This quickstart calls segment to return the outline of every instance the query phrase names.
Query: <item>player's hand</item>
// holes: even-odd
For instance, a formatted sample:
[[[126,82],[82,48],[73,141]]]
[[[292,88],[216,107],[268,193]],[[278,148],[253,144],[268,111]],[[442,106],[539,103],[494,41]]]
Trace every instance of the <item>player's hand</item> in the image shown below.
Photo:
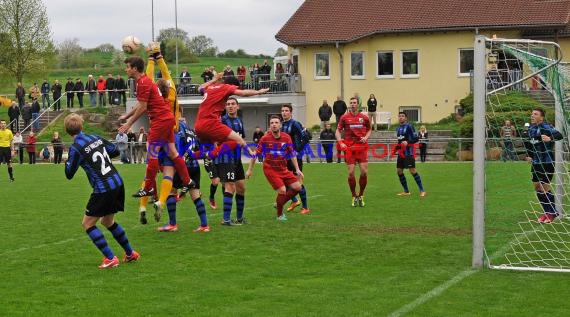
[[[360,142],[365,143],[366,143],[368,139],[365,137],[361,137],[360,140]]]
[[[553,139],[552,138],[548,136],[543,134],[542,136],[541,134],[541,138],[543,142],[549,142]]]
[[[249,179],[252,175],[252,171],[248,169],[245,174],[246,179]]]
[[[127,122],[128,123],[123,124],[122,126],[118,128],[118,132],[126,133],[131,127],[131,124]]]
[[[401,145],[407,146],[408,144],[408,142],[404,140],[404,141],[401,142]]]
[[[300,180],[304,179],[304,175],[298,168],[296,172],[296,173],[298,177]]]
[[[532,161],[532,157],[526,156],[525,159],[527,162],[531,162]]]
[[[259,89],[258,92],[259,94],[263,94],[267,93],[270,89],[271,88],[262,88],[264,89]]]

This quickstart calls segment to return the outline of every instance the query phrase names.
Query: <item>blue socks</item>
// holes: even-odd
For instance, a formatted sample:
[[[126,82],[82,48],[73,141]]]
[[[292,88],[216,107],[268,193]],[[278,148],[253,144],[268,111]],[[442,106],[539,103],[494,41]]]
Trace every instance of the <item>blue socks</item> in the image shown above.
[[[169,218],[169,224],[173,226],[177,224],[176,215],[176,197],[172,195],[169,195],[167,201],[166,201]]]
[[[117,223],[115,222],[113,225],[107,228],[112,234],[115,239],[121,246],[124,250],[127,255],[129,256],[132,254],[133,250],[131,247],[125,232],[123,228]]]
[[[305,187],[306,186],[302,185],[301,190],[299,192],[299,196],[302,203],[302,207],[304,208],[308,208],[307,196]],[[295,200],[296,202],[296,199]]]
[[[199,197],[193,201],[195,205],[197,213],[200,219],[200,223],[203,227],[208,225],[207,217],[206,213],[206,209],[202,199]]]
[[[417,174],[412,174],[413,177],[417,184],[419,188],[420,192],[424,192],[423,184],[422,183],[421,179],[419,175],[419,173],[415,173]]]
[[[232,193],[224,192],[223,203],[223,220],[226,222],[230,221],[231,212],[233,205],[233,195]]]
[[[95,226],[92,227],[86,230],[87,235],[89,236],[92,241],[103,254],[106,258],[110,260],[114,258],[114,255],[112,251],[109,247],[107,242],[102,232]]]
[[[242,195],[236,193],[235,197],[237,213],[236,214],[238,220],[239,220],[243,219],[243,215],[245,203],[245,197]]]
[[[409,189],[407,185],[407,181],[405,175],[403,174],[399,175],[398,174],[400,182],[404,190],[404,192],[409,192]]]

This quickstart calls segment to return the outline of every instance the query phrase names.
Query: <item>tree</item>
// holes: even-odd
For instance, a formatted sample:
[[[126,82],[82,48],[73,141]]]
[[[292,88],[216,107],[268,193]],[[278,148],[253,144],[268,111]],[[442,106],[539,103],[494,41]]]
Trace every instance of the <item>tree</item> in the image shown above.
[[[0,12],[2,12],[2,18],[0,18],[0,33],[5,35],[0,37],[0,47],[2,47],[2,65],[18,82],[22,82],[24,75],[33,73],[34,75],[45,72],[50,61],[53,60],[54,48],[51,36],[51,32],[45,6],[41,0],[0,0]]]
[[[288,54],[287,50],[284,48],[278,48],[275,54],[275,57],[282,56],[287,56]]]
[[[110,43],[106,43],[98,46],[96,48],[99,52],[104,53],[114,52],[115,51],[115,47],[111,44]]]
[[[203,35],[199,35],[194,37],[189,41],[188,46],[190,50],[194,55],[199,56],[216,56],[218,49],[214,45],[213,39],[207,37]]]
[[[162,49],[163,55],[166,61],[171,64],[176,62],[176,39],[170,39],[165,42],[161,42],[161,47],[163,43],[166,48]],[[188,49],[181,40],[178,40],[178,59],[179,63],[194,63],[199,61]]]
[[[83,52],[82,48],[78,44],[79,40],[76,38],[72,39],[67,39],[58,45],[58,55],[60,66],[63,68],[70,68],[79,66],[79,63]]]
[[[157,38],[157,41],[162,42],[166,42],[167,40],[174,39],[178,39],[182,41],[184,42],[182,43],[187,43],[190,41],[187,32],[183,30],[174,28],[168,28],[166,29],[161,29]]]

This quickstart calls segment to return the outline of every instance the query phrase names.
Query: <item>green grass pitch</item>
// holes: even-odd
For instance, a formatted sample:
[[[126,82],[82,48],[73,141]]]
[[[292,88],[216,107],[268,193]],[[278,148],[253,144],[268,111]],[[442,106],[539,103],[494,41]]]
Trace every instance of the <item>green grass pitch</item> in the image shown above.
[[[240,227],[220,226],[221,210],[207,209],[212,231],[208,233],[193,233],[198,221],[193,204],[187,199],[178,204],[179,232],[159,233],[151,213],[148,226],[139,224],[136,199],[127,198],[126,211],[117,215],[117,220],[125,229],[133,247],[141,254],[140,261],[109,270],[98,270],[101,255],[82,230],[80,223],[90,190],[85,174],[80,170],[72,181],[66,181],[62,165],[15,165],[14,170],[16,182],[9,184],[5,165],[0,167],[0,254],[2,259],[0,290],[0,316],[401,316],[565,316],[570,308],[567,298],[570,274],[497,271],[486,269],[471,271],[472,165],[459,163],[425,163],[417,166],[429,196],[420,199],[414,180],[407,174],[412,197],[398,197],[401,187],[395,173],[395,164],[370,164],[365,208],[351,208],[344,164],[312,164],[304,165],[311,214],[290,213],[287,223],[276,222],[272,205],[275,196],[263,176],[261,165],[256,166],[253,178],[247,181],[245,214],[250,223]],[[504,163],[493,165],[488,189],[495,195],[489,199],[487,252],[492,253],[504,247],[517,229],[521,209],[534,197],[525,163]],[[129,194],[137,189],[144,172],[142,165],[118,165]],[[103,230],[113,250],[122,258],[123,252],[107,230]],[[210,182],[202,172],[202,192],[207,195]],[[221,190],[216,198],[221,207]]]

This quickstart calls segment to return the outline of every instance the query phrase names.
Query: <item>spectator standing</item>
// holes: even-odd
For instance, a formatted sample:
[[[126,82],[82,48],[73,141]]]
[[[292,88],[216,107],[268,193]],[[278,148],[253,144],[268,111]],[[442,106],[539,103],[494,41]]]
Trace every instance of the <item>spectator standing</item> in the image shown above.
[[[32,115],[32,119],[33,129],[36,131],[40,130],[39,115],[41,108],[39,104],[39,102],[37,98],[34,98],[32,102],[31,111]]]
[[[87,81],[85,85],[85,89],[89,95],[90,106],[93,107],[97,105],[97,100],[96,96],[97,92],[97,84],[94,80],[93,75],[89,74],[88,77]]]
[[[73,108],[74,102],[74,92],[75,86],[73,82],[72,83],[72,78],[68,78],[68,80],[65,86],[66,98],[67,106],[68,110],[69,108]]]
[[[204,81],[204,83],[205,83],[213,79],[213,74],[210,69],[211,68],[206,67],[201,75],[201,77]]]
[[[263,64],[259,69],[259,73],[260,73],[262,77],[261,78],[262,81],[268,81],[270,80],[271,68],[273,68],[269,65],[267,59],[266,61],[265,59]]]
[[[230,65],[226,65],[226,68],[224,69],[223,76],[224,78],[229,77],[235,77],[234,71],[232,69]]]
[[[54,105],[54,110],[56,111],[60,111],[61,109],[61,102],[62,88],[63,88],[59,81],[60,80],[55,80],[54,84],[52,86],[51,90],[53,95]]]
[[[292,92],[296,92],[295,81],[295,69],[294,64],[293,64],[291,59],[289,58],[287,63],[285,67],[285,75],[287,79],[288,85],[288,90]]]
[[[106,82],[103,76],[101,74],[97,82],[97,88],[99,99],[99,107],[105,107],[106,105],[106,98],[105,94],[106,88]]]
[[[54,154],[54,164],[60,164],[62,160],[62,158],[64,147],[63,143],[60,136],[59,137],[59,132],[55,131],[52,138],[51,142]]]
[[[377,128],[377,121],[376,117],[377,105],[377,99],[376,99],[374,94],[370,94],[370,96],[367,102],[367,111],[370,122],[372,126],[372,130],[376,130]]]
[[[127,86],[125,80],[120,76],[122,75],[117,74],[115,81],[116,95],[116,99],[118,100],[117,105],[121,105],[126,106],[126,94]]]
[[[19,129],[19,125],[20,109],[17,104],[16,102],[12,102],[12,104],[8,110],[8,112],[10,123],[10,128],[13,133],[15,133],[20,130]]]
[[[335,132],[331,129],[331,125],[330,123],[326,123],[323,131],[321,131],[320,136],[321,145],[325,152],[326,160],[327,163],[332,163],[333,161],[333,152],[334,140],[336,139],[335,134]]]
[[[180,90],[182,94],[188,94],[188,88],[191,82],[191,75],[186,67],[184,67],[182,73],[180,74],[179,85],[179,90]]]
[[[108,74],[106,81],[105,89],[107,90],[108,98],[108,104],[111,105],[117,104],[115,101],[115,93],[116,95],[115,88],[115,80],[112,75],[113,74]]]
[[[38,99],[41,97],[41,93],[40,89],[37,84],[38,83],[34,83],[32,87],[30,89],[29,95],[31,99]]]
[[[514,150],[514,145],[513,140],[517,135],[516,129],[512,125],[510,120],[505,120],[504,126],[501,129],[501,136],[503,144],[503,151],[502,155],[503,161],[510,160],[514,161],[518,159]]]
[[[247,71],[244,65],[242,65],[237,68],[237,78],[240,83],[240,87],[243,87],[243,85],[245,81]]]
[[[425,162],[426,161],[427,153],[428,137],[428,133],[426,128],[423,124],[418,132],[418,136],[420,144],[420,156],[421,162]]]
[[[20,132],[18,130],[14,135],[13,141],[14,145],[14,149],[18,152],[19,162],[21,164],[23,164],[24,158],[24,147],[23,138]]]
[[[81,108],[83,108],[83,99],[85,87],[80,78],[76,78],[76,82],[74,86],[74,89],[77,95],[78,100],[80,109]]]
[[[147,140],[147,135],[145,131],[145,128],[141,126],[139,129],[139,133],[137,136],[137,141],[135,149],[135,154],[136,152],[135,159],[135,163],[141,163],[141,164],[145,163],[146,157],[146,152],[147,148],[146,144]]]
[[[120,159],[123,164],[125,164],[129,163],[128,154],[128,135],[122,132],[119,132],[116,136],[116,142],[118,149],[120,153]]]
[[[21,109],[24,106],[25,102],[25,90],[20,82],[18,82],[17,85],[17,87],[15,91],[15,95],[18,101],[18,104]]]
[[[24,129],[26,129],[30,124],[32,117],[32,109],[30,104],[26,103],[24,105],[21,110],[21,115],[24,122]]]
[[[127,134],[128,142],[128,154],[129,162],[131,163],[135,162],[135,153],[136,135],[132,130],[133,129],[129,129]]]
[[[30,131],[28,136],[26,140],[26,150],[28,154],[29,162],[29,164],[36,164],[36,144],[37,140],[35,135],[33,131]]]
[[[275,80],[278,82],[280,82],[284,80],[285,71],[282,64],[281,63],[277,63],[276,65],[275,72]]]
[[[347,110],[347,106],[341,96],[337,96],[337,100],[333,103],[333,113],[334,113],[337,124],[340,122],[340,118],[341,118],[343,114],[345,114]]]
[[[263,137],[264,133],[260,128],[259,126],[256,126],[253,135],[253,141],[255,144],[259,144],[261,137]],[[258,154],[258,160],[261,164],[263,161],[263,154]]]
[[[41,89],[42,103],[42,108],[46,109],[47,108],[50,106],[50,85],[47,80],[48,79],[44,79],[44,81],[41,86],[40,91]]]
[[[333,113],[332,109],[328,104],[327,100],[323,100],[323,102],[318,111],[318,113],[321,123],[321,130],[324,130],[326,124],[328,124]]]

